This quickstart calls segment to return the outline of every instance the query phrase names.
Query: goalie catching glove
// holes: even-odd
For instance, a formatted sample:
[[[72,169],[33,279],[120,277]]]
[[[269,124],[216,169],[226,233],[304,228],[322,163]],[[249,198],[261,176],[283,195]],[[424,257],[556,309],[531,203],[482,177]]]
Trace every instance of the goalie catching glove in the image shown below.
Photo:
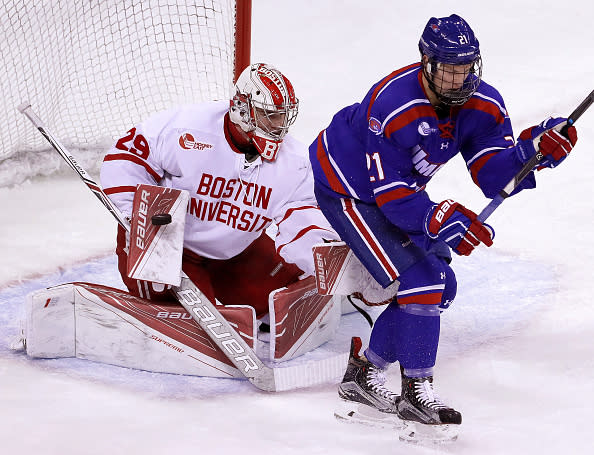
[[[432,239],[436,239],[444,241],[453,250],[460,255],[467,256],[471,254],[475,247],[482,243],[490,247],[493,244],[494,232],[493,228],[485,223],[481,223],[477,218],[476,214],[453,200],[445,200],[438,204],[432,206],[426,214],[423,229],[425,234]]]
[[[529,128],[523,131],[518,138],[517,153],[518,157],[522,163],[526,163],[538,152],[542,153],[543,157],[538,166],[538,169],[556,167],[568,156],[577,141],[577,132],[574,126],[567,127],[566,138],[560,131],[567,125],[567,119],[563,118],[550,118],[537,125]]]

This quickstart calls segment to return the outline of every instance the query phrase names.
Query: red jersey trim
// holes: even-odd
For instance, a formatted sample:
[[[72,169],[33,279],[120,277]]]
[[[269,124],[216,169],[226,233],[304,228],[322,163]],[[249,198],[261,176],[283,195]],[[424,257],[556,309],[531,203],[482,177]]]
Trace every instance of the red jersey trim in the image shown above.
[[[309,232],[313,230],[320,230],[330,232],[328,229],[323,228],[316,225],[311,225],[299,231],[295,237],[290,241],[284,244],[279,246],[276,250],[277,254],[280,254],[280,251],[286,246],[294,242],[305,235]]]
[[[368,109],[367,114],[367,120],[369,121],[371,110],[379,92],[380,92],[383,87],[395,77],[415,67],[419,67],[420,63],[418,62],[399,69],[393,72],[384,78],[376,87],[373,92],[370,100]]]
[[[495,152],[484,155],[473,163],[469,169],[471,174],[472,178],[476,185],[480,187],[478,180],[478,173],[491,158],[497,154]]]
[[[128,192],[133,192],[133,194],[136,190],[136,186],[116,186],[118,187],[113,187],[104,189],[105,194],[109,195],[112,194]]]
[[[397,297],[398,304],[416,304],[433,305],[437,305],[441,303],[442,297],[442,292],[434,292],[436,293],[420,294],[401,297]]]
[[[421,105],[415,106],[405,111],[394,118],[387,124],[384,133],[388,138],[395,132],[401,129],[422,117],[430,117],[437,118],[434,108],[430,105],[423,104]]]
[[[348,193],[339,179],[332,166],[330,162],[326,151],[323,144],[322,138],[324,130],[318,135],[317,144],[317,152],[316,156],[319,162],[323,172],[329,184],[331,189],[337,193],[347,195]]]
[[[379,195],[375,198],[377,203],[378,207],[381,207],[385,204],[394,200],[403,198],[415,193],[417,192],[409,188],[400,187]]]
[[[494,117],[495,121],[499,124],[504,124],[505,119],[498,106],[488,101],[479,98],[474,97],[461,106],[460,110],[472,109],[484,112]]]
[[[161,176],[155,171],[143,160],[139,157],[135,155],[128,153],[116,153],[112,154],[106,155],[103,161],[105,162],[110,161],[117,161],[122,160],[129,161],[144,167],[147,172],[152,176],[157,183],[161,180]]]
[[[302,206],[300,207],[296,207],[288,209],[285,214],[281,221],[277,223],[277,227],[278,226],[282,223],[288,218],[292,215],[292,213],[298,210],[315,209],[319,209],[319,207],[315,206]]]

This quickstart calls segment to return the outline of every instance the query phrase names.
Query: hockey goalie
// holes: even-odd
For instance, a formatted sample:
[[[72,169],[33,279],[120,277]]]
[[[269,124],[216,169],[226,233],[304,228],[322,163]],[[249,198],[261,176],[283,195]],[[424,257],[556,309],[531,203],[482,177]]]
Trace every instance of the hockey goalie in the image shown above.
[[[269,354],[257,353],[274,361],[289,360],[318,347],[333,336],[341,315],[340,303],[324,284],[319,294],[320,279],[329,273],[318,266],[317,280],[312,246],[318,245],[317,262],[322,263],[339,250],[340,264],[348,263],[344,245],[336,251],[338,237],[319,210],[314,197],[312,174],[304,146],[287,134],[299,107],[290,81],[271,65],[253,64],[238,79],[231,102],[214,102],[184,106],[157,114],[129,130],[106,154],[101,172],[101,183],[105,192],[131,224],[130,235],[120,226],[117,237],[118,269],[128,292],[91,283],[70,283],[34,293],[28,298],[26,327],[27,353],[35,357],[76,357],[152,371],[223,377],[241,375],[174,297],[170,287],[179,285],[182,270],[210,300],[221,305],[220,311],[251,347],[256,348],[257,332],[269,331]],[[269,235],[271,225],[277,230],[274,239]],[[337,267],[333,276],[344,273],[343,268]]]

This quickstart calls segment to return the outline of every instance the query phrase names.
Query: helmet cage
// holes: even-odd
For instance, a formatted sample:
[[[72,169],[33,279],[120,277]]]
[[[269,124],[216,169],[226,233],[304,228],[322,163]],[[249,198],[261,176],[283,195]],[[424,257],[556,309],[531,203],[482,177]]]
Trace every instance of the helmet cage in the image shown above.
[[[230,119],[237,124],[247,133],[263,158],[271,160],[275,159],[279,148],[291,125],[295,122],[298,112],[299,101],[295,96],[291,83],[277,70],[269,65],[261,64],[253,64],[244,71],[235,85],[235,94],[231,100]]]
[[[480,54],[476,59],[469,63],[463,64],[448,64],[429,57],[423,59],[423,72],[430,88],[435,94],[437,98],[441,103],[452,106],[457,105],[461,105],[468,101],[478,88],[480,84],[482,76],[482,60]],[[463,80],[462,85],[456,88],[452,81],[457,81]]]
[[[279,106],[269,103],[261,102],[248,98],[248,104],[251,112],[250,117],[252,119],[255,130],[259,130],[260,134],[267,135],[271,140],[282,141],[288,132],[290,126],[295,122],[298,111],[298,99],[293,103],[284,104]]]

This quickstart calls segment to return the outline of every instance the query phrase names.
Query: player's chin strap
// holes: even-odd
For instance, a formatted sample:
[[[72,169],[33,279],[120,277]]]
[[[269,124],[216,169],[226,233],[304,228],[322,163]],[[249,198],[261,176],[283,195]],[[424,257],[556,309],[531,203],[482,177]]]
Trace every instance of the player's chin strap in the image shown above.
[[[480,222],[484,222],[507,197],[515,190],[520,183],[535,167],[544,157],[543,153],[537,152],[521,169],[511,180],[491,201],[480,213],[477,218]],[[594,103],[594,89],[569,116],[566,124],[560,132],[567,137],[567,128],[573,125],[578,118]]]
[[[173,288],[179,302],[205,332],[211,340],[226,356],[237,369],[253,384],[258,388],[265,391],[282,391],[324,383],[338,378],[344,373],[344,365],[348,360],[348,353],[339,354],[329,358],[284,368],[269,368],[256,355],[254,351],[219,312],[214,305],[197,287],[186,274],[182,272],[181,285]],[[42,121],[33,111],[29,103],[23,103],[18,108],[33,124],[52,146],[113,215],[121,226],[129,232],[130,224],[103,191],[99,184],[95,182],[76,160],[47,129]]]

